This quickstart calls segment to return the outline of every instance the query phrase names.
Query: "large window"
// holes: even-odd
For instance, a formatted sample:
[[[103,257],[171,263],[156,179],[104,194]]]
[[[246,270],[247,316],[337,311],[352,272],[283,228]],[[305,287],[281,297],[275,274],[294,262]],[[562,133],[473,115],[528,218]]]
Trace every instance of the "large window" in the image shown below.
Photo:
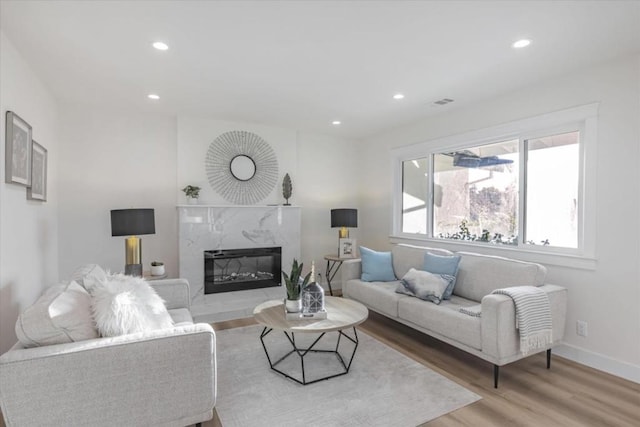
[[[394,199],[399,215],[395,215],[394,235],[416,238],[491,244],[504,247],[575,252],[584,253],[585,195],[585,129],[590,128],[592,135],[596,124],[586,125],[589,114],[582,120],[575,120],[576,111],[567,109],[574,122],[544,126],[544,120],[532,120],[512,126],[509,133],[500,128],[496,133],[511,136],[491,138],[491,130],[484,130],[478,139],[483,143],[464,143],[464,136],[458,136],[449,148],[429,149],[433,144],[425,144],[422,151],[420,145],[397,151],[401,196]],[[596,106],[586,106],[578,111],[595,115]]]

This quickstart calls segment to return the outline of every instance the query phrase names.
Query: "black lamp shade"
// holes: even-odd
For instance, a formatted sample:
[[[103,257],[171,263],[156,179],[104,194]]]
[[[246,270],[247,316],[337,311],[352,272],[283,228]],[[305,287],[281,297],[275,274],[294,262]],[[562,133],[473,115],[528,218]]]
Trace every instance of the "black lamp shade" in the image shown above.
[[[118,210],[111,210],[111,222],[112,236],[131,236],[149,234],[155,234],[155,228],[154,209],[120,209]]]
[[[357,209],[331,209],[331,228],[340,227],[346,227],[353,228],[357,227]]]

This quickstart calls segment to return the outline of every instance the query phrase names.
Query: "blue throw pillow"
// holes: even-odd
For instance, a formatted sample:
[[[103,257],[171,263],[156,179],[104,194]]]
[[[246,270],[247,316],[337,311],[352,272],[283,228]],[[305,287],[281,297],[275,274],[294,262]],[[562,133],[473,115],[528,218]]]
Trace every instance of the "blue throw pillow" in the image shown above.
[[[363,247],[359,247],[360,251],[362,270],[361,280],[369,282],[378,281],[395,281],[396,279],[393,269],[391,252],[379,252]]]
[[[426,252],[424,258],[424,270],[434,274],[453,276],[454,278],[447,287],[443,295],[443,299],[450,299],[452,293],[454,289],[456,280],[455,279],[458,270],[458,266],[461,258],[459,255],[446,256],[436,255]]]

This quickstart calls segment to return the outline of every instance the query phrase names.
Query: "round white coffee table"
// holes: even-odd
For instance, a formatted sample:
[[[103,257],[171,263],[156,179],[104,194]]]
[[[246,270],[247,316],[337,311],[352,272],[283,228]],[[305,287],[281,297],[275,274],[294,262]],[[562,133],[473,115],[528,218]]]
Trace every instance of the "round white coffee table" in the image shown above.
[[[300,384],[305,385],[347,374],[349,370],[357,349],[358,341],[356,326],[365,321],[368,316],[368,309],[358,302],[349,299],[327,296],[325,299],[326,319],[299,320],[286,320],[284,302],[280,300],[268,301],[257,306],[254,310],[254,317],[257,322],[264,326],[260,339],[271,369]],[[343,368],[338,372],[308,381],[305,372],[304,357],[309,353],[334,353]],[[292,350],[276,361],[272,361],[264,339],[273,329],[282,331],[291,345]],[[276,366],[293,354],[299,355],[301,366],[301,379],[293,377],[288,373],[281,370]],[[338,339],[334,349],[324,350],[315,347],[328,332],[338,332]],[[296,344],[295,333],[314,333],[319,335],[312,344],[305,348],[301,348]],[[353,343],[354,347],[347,364],[339,352],[341,339],[343,337]],[[353,336],[349,336],[344,330],[352,329]]]

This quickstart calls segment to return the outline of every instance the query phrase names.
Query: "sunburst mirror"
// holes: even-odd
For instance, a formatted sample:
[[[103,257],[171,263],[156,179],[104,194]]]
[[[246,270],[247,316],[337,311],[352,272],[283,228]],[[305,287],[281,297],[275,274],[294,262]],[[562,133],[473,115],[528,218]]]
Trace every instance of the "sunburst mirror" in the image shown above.
[[[256,134],[246,131],[230,131],[220,135],[209,146],[206,158],[206,170],[209,182],[212,188],[226,200],[235,204],[246,205],[255,204],[268,196],[276,184],[278,177],[278,162],[274,151],[266,141]]]

